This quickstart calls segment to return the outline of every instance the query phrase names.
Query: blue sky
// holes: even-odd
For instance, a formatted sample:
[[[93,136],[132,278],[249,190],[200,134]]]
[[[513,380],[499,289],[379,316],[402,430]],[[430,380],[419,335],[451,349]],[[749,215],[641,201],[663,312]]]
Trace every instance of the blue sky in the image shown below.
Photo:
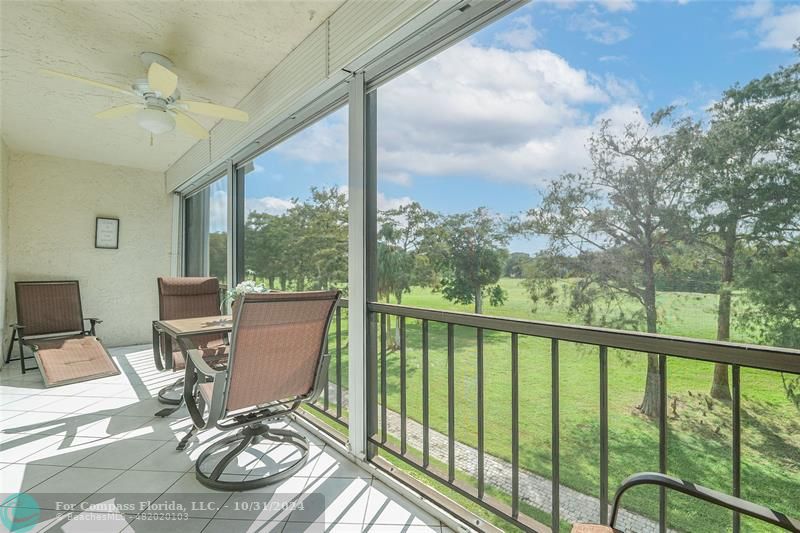
[[[414,200],[430,209],[450,213],[485,206],[506,217],[536,206],[547,183],[563,172],[581,170],[589,162],[584,143],[599,119],[608,118],[616,125],[638,120],[664,105],[677,105],[680,113],[702,118],[704,109],[734,82],[745,82],[796,60],[790,45],[800,33],[800,4],[795,2],[665,1],[641,3],[624,0],[585,2],[564,0],[531,3],[378,89],[379,201],[383,209]],[[247,208],[279,213],[291,205],[291,197],[306,198],[311,186],[346,186],[346,113],[343,108],[256,159],[246,182]],[[534,252],[545,243],[542,239],[515,239],[511,250]]]

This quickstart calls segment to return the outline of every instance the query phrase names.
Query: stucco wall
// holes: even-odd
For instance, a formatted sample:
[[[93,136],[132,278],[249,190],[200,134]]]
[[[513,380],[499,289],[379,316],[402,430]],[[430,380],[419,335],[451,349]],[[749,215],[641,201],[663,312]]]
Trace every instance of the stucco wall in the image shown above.
[[[172,199],[165,191],[163,174],[139,169],[16,152],[11,154],[8,165],[9,228],[8,245],[7,315],[11,320],[16,316],[12,284],[18,280],[59,279],[79,279],[81,286],[84,315],[99,317],[104,320],[97,333],[109,347],[149,342],[151,320],[157,317],[156,277],[170,273]],[[95,219],[98,215],[120,218],[119,250],[94,249]]]
[[[8,150],[6,145],[2,138],[0,138],[0,347],[4,348],[7,341],[7,323],[5,309],[5,292],[2,288],[6,287],[8,262],[8,248],[7,244],[8,224],[8,195],[7,191],[8,175]],[[2,364],[2,359],[0,359],[0,367]]]

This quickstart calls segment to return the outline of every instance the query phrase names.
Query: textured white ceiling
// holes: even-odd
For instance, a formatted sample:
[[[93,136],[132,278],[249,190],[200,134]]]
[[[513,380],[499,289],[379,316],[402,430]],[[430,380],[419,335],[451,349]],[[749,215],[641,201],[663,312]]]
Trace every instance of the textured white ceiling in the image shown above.
[[[151,147],[149,135],[137,126],[133,117],[111,120],[97,120],[93,114],[109,107],[137,101],[123,95],[38,73],[40,68],[48,68],[120,86],[129,86],[134,79],[144,77],[144,68],[138,57],[141,51],[155,51],[173,60],[183,98],[209,101],[234,107],[258,82],[343,2],[330,0],[312,2],[282,1],[78,1],[56,2],[0,0],[0,64],[2,111],[2,136],[11,149],[162,171],[194,144],[195,140],[177,131],[159,135]],[[205,127],[212,127],[216,120],[196,117]]]

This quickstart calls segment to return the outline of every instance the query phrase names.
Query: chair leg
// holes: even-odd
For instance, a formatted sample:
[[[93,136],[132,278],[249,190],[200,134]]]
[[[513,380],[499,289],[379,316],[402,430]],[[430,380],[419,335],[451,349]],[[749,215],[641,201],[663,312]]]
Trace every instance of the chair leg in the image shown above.
[[[20,359],[21,363],[22,374],[25,374],[26,372],[25,360],[23,346],[22,342],[18,342],[19,354]]]
[[[156,412],[154,416],[161,417],[165,417],[171,415],[182,407],[184,402],[183,395],[184,379],[182,378],[172,384],[161,389],[158,393],[158,399],[160,403],[171,405],[173,407],[167,407]]]
[[[11,356],[13,352],[13,346],[16,339],[16,335],[17,331],[15,327],[13,330],[12,328],[12,335],[8,349],[5,356],[4,363],[8,365],[11,361]]]
[[[182,407],[184,402],[183,397],[181,397],[179,401],[176,405],[162,409],[156,412],[154,416],[159,417],[166,417],[176,412]]]
[[[184,378],[181,378],[158,391],[158,402],[169,405],[181,405],[183,397]]]
[[[183,451],[187,446],[190,439],[197,433],[198,429],[195,425],[190,430],[179,442],[176,448],[177,451]]]
[[[251,490],[281,481],[293,475],[305,465],[308,458],[309,446],[307,439],[297,432],[287,429],[271,429],[267,424],[256,424],[244,428],[236,435],[226,438],[214,443],[201,453],[196,462],[196,478],[202,484],[212,489],[234,491]],[[220,478],[231,461],[253,443],[254,439],[259,438],[276,442],[290,444],[298,448],[301,454],[300,458],[287,467],[273,474],[254,479],[242,481],[221,481]],[[232,450],[225,454],[209,475],[202,471],[203,463],[213,454],[236,442],[240,442]]]

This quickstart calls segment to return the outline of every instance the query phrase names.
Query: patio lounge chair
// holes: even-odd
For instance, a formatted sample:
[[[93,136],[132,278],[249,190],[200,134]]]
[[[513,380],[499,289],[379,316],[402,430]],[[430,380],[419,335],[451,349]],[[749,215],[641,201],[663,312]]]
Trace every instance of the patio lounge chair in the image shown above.
[[[326,384],[329,356],[326,352],[326,337],[332,314],[340,297],[340,291],[320,291],[314,292],[246,294],[234,303],[230,358],[224,371],[210,369],[198,351],[190,350],[187,364],[184,395],[194,426],[182,441],[184,445],[195,432],[214,427],[224,431],[240,430],[236,434],[216,441],[201,453],[196,462],[196,477],[200,483],[217,490],[250,490],[280,481],[294,474],[305,464],[308,454],[308,441],[302,435],[287,428],[272,428],[269,424],[287,418],[304,402],[314,402]],[[221,479],[227,466],[252,443],[263,439],[293,445],[300,451],[300,458],[275,473],[241,481],[225,481]],[[231,447],[207,474],[203,466],[212,455],[221,453]]]
[[[220,288],[218,279],[214,277],[159,277],[157,281],[159,300],[159,320],[170,320],[220,315]],[[183,353],[177,343],[172,343],[171,350],[167,350],[166,335],[158,330],[154,321],[153,326],[153,351],[155,364],[158,370],[163,370],[182,373],[186,365]],[[208,362],[224,361],[227,357],[226,335],[200,335],[192,338],[190,348],[202,350]],[[166,416],[179,408],[182,403],[183,378],[158,392],[159,402],[175,406],[159,411],[156,416]]]
[[[12,325],[12,336],[6,357],[6,363],[18,358],[12,359],[14,341],[18,342],[20,360],[23,374],[29,369],[38,368],[42,375],[46,388],[119,374],[119,370],[96,334],[96,324],[103,322],[96,318],[83,318],[79,285],[79,281],[24,281],[15,283],[17,323]],[[26,367],[26,361],[32,357],[25,357],[24,346],[31,348],[38,367]],[[84,328],[87,321],[90,325],[88,330]]]
[[[573,524],[572,533],[612,533],[620,531],[614,528],[618,515],[621,497],[630,488],[642,485],[655,485],[679,492],[700,500],[740,513],[793,532],[800,532],[800,520],[794,519],[772,509],[677,478],[665,474],[650,472],[646,472],[633,475],[624,480],[615,494],[609,525],[585,524]]]

